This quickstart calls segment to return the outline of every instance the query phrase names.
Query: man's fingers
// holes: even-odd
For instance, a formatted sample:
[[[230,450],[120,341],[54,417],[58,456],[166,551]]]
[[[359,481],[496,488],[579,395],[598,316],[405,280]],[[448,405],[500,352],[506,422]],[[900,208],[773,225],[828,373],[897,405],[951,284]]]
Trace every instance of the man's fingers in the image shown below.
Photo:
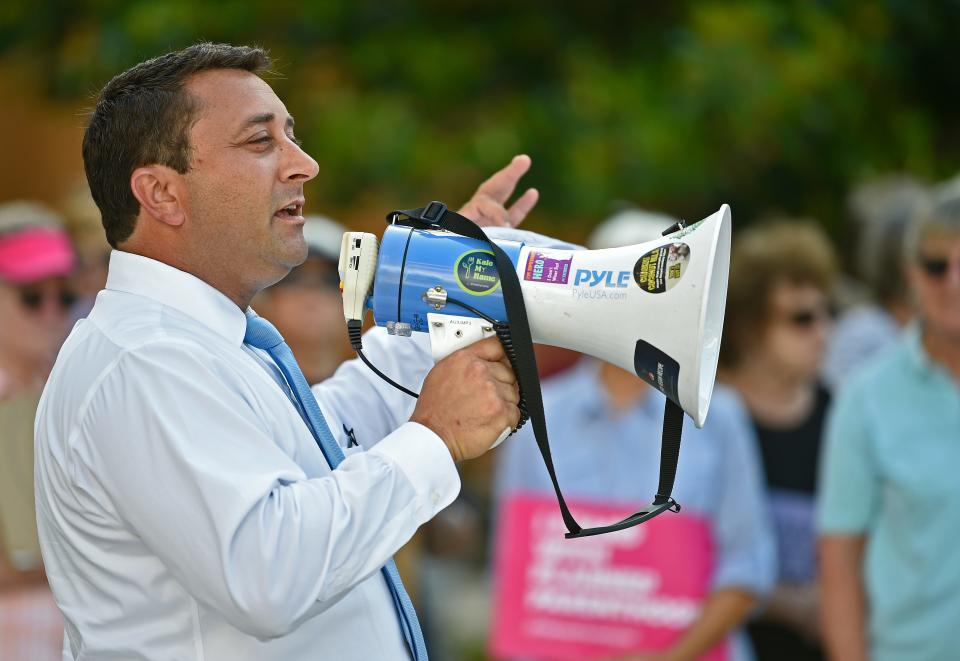
[[[502,345],[497,337],[489,337],[472,344],[468,349],[477,357],[483,360],[491,362],[498,362],[506,359]]]
[[[519,155],[514,157],[508,165],[494,174],[478,187],[478,193],[488,195],[501,204],[506,203],[520,179],[529,169],[531,165],[531,158],[526,155]]]
[[[504,360],[490,363],[489,367],[492,376],[499,382],[507,384],[515,384],[517,380],[513,371],[509,366],[509,362],[504,357]]]
[[[489,196],[484,196],[479,199],[477,205],[479,220],[482,224],[481,226],[489,226],[493,227],[500,226],[510,226],[509,214],[504,206]]]
[[[514,405],[516,406],[512,407],[509,424],[511,428],[515,430],[519,424],[521,417],[521,413],[518,405]],[[519,400],[519,393],[518,395],[518,402]]]
[[[531,158],[526,155],[519,155],[514,157],[510,163],[481,184],[468,202],[460,209],[460,213],[481,227],[501,226],[516,227],[536,204],[539,194],[534,188],[526,190],[508,210],[505,204],[516,188],[518,182],[531,166]]]
[[[539,192],[535,188],[530,188],[507,209],[507,217],[509,225],[513,227],[518,226],[535,206],[539,198]]]
[[[515,406],[519,404],[520,399],[519,395],[519,391],[516,386],[498,382],[497,386],[501,399]]]

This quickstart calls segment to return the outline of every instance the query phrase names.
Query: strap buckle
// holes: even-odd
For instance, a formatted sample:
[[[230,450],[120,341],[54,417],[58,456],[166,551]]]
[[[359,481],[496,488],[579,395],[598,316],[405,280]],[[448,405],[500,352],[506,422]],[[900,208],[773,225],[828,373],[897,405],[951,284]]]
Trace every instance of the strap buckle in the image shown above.
[[[437,201],[432,201],[421,209],[415,209],[398,211],[394,211],[388,214],[386,218],[388,225],[402,225],[416,228],[420,223],[432,227],[437,227],[443,219],[448,210],[447,204]]]
[[[435,225],[442,219],[448,208],[446,204],[438,201],[431,201],[423,210],[418,219],[430,224]]]

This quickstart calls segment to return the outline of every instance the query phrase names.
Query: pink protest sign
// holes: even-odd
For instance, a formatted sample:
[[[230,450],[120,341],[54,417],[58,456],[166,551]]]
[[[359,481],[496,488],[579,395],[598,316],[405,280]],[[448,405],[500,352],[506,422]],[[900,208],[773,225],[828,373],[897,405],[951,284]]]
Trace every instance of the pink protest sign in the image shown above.
[[[555,501],[542,495],[520,494],[510,497],[501,511],[495,553],[495,588],[491,648],[495,658],[552,661],[610,659],[632,652],[651,652],[667,648],[695,620],[708,593],[713,569],[713,546],[709,523],[698,516],[668,513],[624,531],[569,541]],[[567,502],[578,521],[586,527],[611,523],[633,512],[631,508]],[[726,642],[702,657],[702,661],[727,661]]]

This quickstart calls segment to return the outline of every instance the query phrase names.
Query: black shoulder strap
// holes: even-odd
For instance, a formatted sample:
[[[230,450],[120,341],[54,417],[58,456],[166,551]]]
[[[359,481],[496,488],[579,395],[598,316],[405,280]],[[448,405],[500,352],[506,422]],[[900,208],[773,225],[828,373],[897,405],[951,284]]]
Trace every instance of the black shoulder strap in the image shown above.
[[[662,441],[660,476],[658,491],[652,504],[616,523],[610,525],[585,529],[578,524],[566,505],[555,471],[548,439],[539,378],[530,330],[516,268],[509,256],[472,221],[450,210],[442,203],[435,201],[423,208],[392,212],[386,217],[389,223],[409,226],[422,229],[441,229],[483,242],[489,246],[494,255],[499,274],[514,350],[507,352],[518,380],[521,401],[520,408],[523,415],[529,416],[540,451],[556,493],[562,516],[568,531],[566,538],[591,536],[623,529],[642,523],[667,510],[678,512],[680,507],[671,496],[676,473],[684,410],[668,397],[666,405]]]

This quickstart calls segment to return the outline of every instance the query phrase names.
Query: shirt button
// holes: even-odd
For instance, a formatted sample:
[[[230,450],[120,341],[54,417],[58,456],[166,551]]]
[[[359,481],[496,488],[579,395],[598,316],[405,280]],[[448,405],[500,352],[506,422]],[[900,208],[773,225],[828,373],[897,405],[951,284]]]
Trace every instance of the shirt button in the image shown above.
[[[432,491],[430,495],[432,503],[436,506],[440,501],[441,500],[440,495],[437,491]]]

